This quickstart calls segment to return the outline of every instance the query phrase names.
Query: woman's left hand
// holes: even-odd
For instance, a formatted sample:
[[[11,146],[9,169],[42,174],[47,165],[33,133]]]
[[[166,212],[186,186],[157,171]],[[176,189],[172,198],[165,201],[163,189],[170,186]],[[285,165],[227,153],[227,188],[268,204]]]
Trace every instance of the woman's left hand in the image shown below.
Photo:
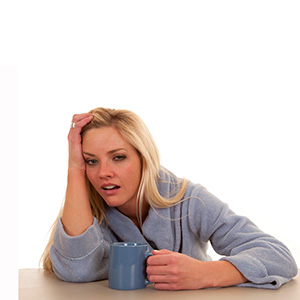
[[[168,250],[159,250],[161,251],[153,250],[153,256],[148,257],[147,262],[148,265],[146,270],[148,275],[148,280],[155,283],[155,289],[174,290],[197,289],[211,287],[216,287],[236,285],[248,281],[232,264],[227,261],[201,261],[180,253],[173,252]]]
[[[196,279],[198,271],[198,266],[201,262],[197,260],[186,255],[180,253],[176,253],[168,250],[161,250],[159,251],[155,250],[152,252],[154,256],[150,256],[147,261],[148,265],[147,268],[148,280],[155,283],[155,288],[158,289],[176,290],[183,289],[197,289],[201,288],[201,284]]]

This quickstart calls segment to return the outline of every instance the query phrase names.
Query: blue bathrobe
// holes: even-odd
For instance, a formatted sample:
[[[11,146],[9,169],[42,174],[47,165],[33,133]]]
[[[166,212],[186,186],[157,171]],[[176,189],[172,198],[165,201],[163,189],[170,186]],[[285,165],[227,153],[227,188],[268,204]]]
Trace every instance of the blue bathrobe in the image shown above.
[[[182,201],[172,207],[160,209],[150,208],[148,215],[143,224],[141,232],[128,217],[119,212],[116,208],[106,207],[107,222],[99,225],[95,218],[93,224],[81,236],[71,237],[65,233],[61,220],[59,219],[50,251],[50,256],[54,271],[60,279],[72,282],[85,282],[108,279],[108,269],[109,247],[111,243],[119,241],[147,243],[150,251],[154,249],[164,249],[185,254],[196,259],[203,261],[212,260],[207,253],[208,243],[210,242],[215,251],[222,256],[221,260],[229,261],[250,281],[240,286],[275,289],[292,279],[297,273],[297,266],[288,248],[282,243],[273,237],[263,232],[246,217],[239,216],[232,212],[227,205],[211,194],[201,185],[188,182],[187,189]],[[157,183],[158,189],[162,196],[168,196],[175,190],[179,180],[172,173],[162,168],[160,173],[160,177]]]

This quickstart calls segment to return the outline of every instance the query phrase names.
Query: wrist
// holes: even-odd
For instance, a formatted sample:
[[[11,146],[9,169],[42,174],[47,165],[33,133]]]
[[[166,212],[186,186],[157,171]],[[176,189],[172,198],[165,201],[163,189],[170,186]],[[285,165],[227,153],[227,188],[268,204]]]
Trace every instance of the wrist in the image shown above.
[[[229,262],[224,260],[225,261],[218,261],[204,262],[207,263],[207,287],[222,287],[231,286],[247,282],[248,281],[236,267]]]
[[[70,168],[68,169],[67,184],[67,190],[69,190],[69,188],[73,189],[74,187],[77,191],[78,187],[81,191],[82,188],[85,189],[86,183],[86,171],[78,168]]]
[[[71,167],[69,165],[68,172],[68,176],[81,176],[79,177],[85,176],[86,171],[85,168],[83,168],[75,166]]]
[[[212,287],[222,287],[235,285],[247,282],[247,280],[243,275],[234,265],[229,262],[225,260],[221,260],[219,261],[215,261],[211,262],[212,278]]]

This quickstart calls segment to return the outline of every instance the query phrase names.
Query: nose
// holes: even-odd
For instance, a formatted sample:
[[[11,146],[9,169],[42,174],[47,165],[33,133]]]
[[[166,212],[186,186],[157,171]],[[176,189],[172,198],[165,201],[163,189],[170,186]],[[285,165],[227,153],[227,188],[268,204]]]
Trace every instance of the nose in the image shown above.
[[[109,164],[108,162],[101,162],[99,171],[98,175],[100,179],[104,179],[113,177],[113,173],[114,175],[112,168]]]

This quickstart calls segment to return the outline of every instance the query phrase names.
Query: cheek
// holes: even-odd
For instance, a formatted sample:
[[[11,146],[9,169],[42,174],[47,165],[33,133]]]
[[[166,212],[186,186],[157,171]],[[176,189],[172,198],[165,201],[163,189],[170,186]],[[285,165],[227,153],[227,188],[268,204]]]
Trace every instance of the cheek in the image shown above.
[[[86,171],[86,175],[88,179],[92,184],[95,188],[95,186],[94,185],[96,181],[95,180],[95,174],[93,173],[96,173],[88,169]]]
[[[140,183],[141,177],[141,170],[138,168],[134,169],[136,170],[131,170],[128,172],[127,173],[127,177],[129,173],[130,174],[132,174],[129,177],[129,182],[131,182],[131,188],[134,189],[138,189]]]

